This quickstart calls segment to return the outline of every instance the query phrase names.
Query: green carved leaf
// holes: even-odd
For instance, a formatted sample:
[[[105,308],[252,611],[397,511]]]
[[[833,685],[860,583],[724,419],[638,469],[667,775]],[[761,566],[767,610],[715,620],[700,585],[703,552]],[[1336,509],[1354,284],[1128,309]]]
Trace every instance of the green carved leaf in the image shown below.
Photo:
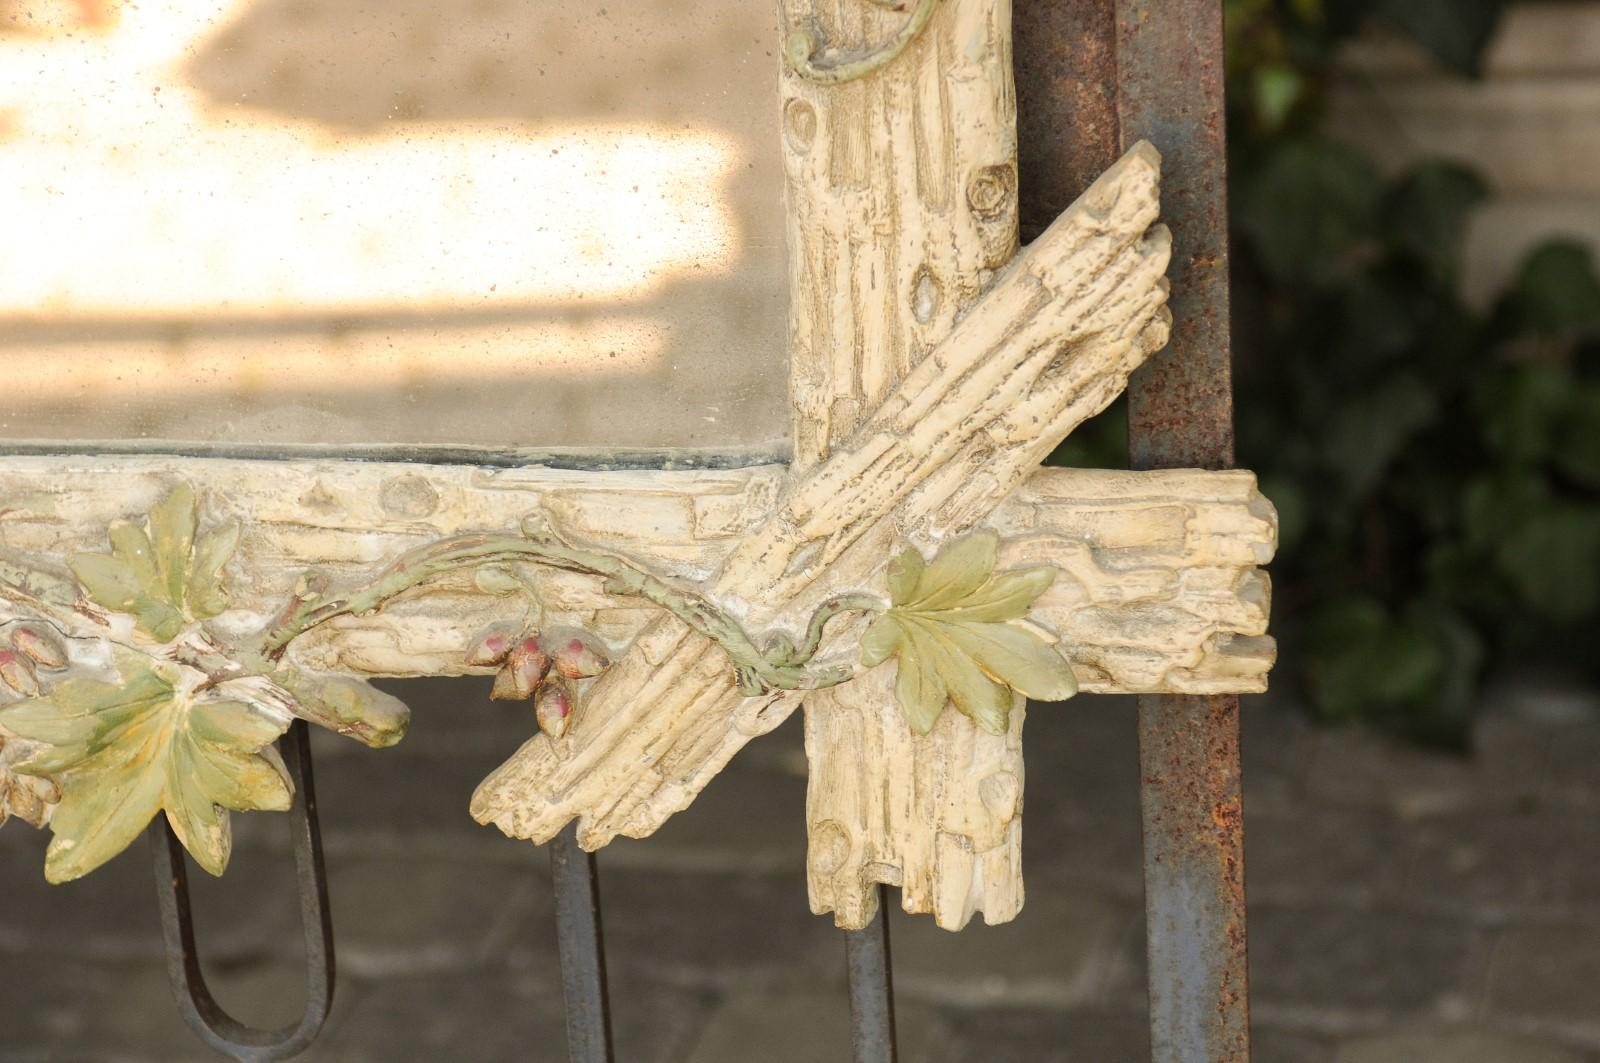
[[[1055,570],[1046,566],[997,573],[998,535],[985,530],[950,543],[929,564],[912,548],[892,561],[888,572],[892,606],[869,626],[861,641],[861,663],[870,668],[894,657],[900,662],[895,693],[913,729],[924,735],[933,728],[948,701],[988,733],[1005,734],[1015,692],[1045,701],[1072,697],[1078,687],[1069,662],[1034,629],[1018,623],[1054,580]]]
[[[891,600],[894,605],[926,612],[950,608],[976,591],[989,577],[997,562],[998,534],[985,530],[958,539],[941,550],[922,572],[909,599],[899,602]]]
[[[491,566],[479,569],[474,578],[475,585],[481,591],[487,594],[502,596],[520,593],[527,589],[514,573],[502,566]]]
[[[157,813],[164,810],[177,836],[205,870],[220,875],[228,862],[232,839],[225,810],[286,809],[292,799],[288,780],[270,744],[286,729],[287,720],[258,707],[235,701],[198,701],[176,683],[181,668],[125,652],[117,658],[121,684],[83,678],[61,681],[49,695],[0,709],[0,724],[17,736],[45,744],[44,748],[15,766],[22,773],[60,776],[62,795],[50,822],[54,837],[46,857],[46,877],[53,882],[71,881],[95,869],[129,845]]]
[[[948,691],[949,699],[959,711],[970,718],[982,729],[992,734],[1005,734],[1013,697],[1011,691],[985,674],[950,636],[952,626],[908,616],[907,627],[914,633],[910,644],[919,655],[929,656]]]
[[[1063,700],[1077,693],[1077,683],[1071,667],[1061,654],[1030,630],[1015,625],[1000,623],[978,623],[959,621],[939,625],[939,630],[968,658],[993,679],[1028,697],[1045,701]]]
[[[108,538],[112,547],[114,557],[122,562],[127,568],[131,577],[137,581],[138,597],[165,598],[166,592],[158,572],[153,547],[144,529],[129,521],[117,521],[108,528]]]
[[[360,680],[338,676],[316,676],[293,669],[283,669],[273,678],[294,696],[299,705],[298,714],[310,722],[341,734],[353,737],[374,748],[391,747],[403,739],[409,725],[410,711],[403,701]]]
[[[922,556],[916,549],[909,547],[890,562],[887,574],[892,603],[898,605],[910,601],[914,596],[925,569],[925,562]]]
[[[107,530],[112,554],[81,553],[68,562],[87,597],[110,611],[132,613],[139,629],[161,643],[176,638],[188,620],[210,618],[227,609],[227,599],[221,587],[222,569],[237,548],[241,528],[234,522],[212,529],[196,539],[198,508],[193,488],[181,483],[152,508],[144,527],[130,521],[117,521]]]
[[[241,535],[241,527],[238,522],[229,522],[204,533],[195,544],[193,560],[189,570],[186,600],[190,613],[198,619],[207,619],[227,610],[228,600],[221,584],[223,567],[236,551]]]
[[[181,481],[151,511],[149,516],[150,538],[154,548],[156,564],[171,604],[184,602],[189,565],[192,556],[198,518],[197,500],[192,487]]]
[[[890,613],[885,613],[874,620],[863,635],[861,646],[861,659],[864,667],[875,667],[901,651],[904,638],[904,631],[896,617]]]
[[[1025,618],[1032,605],[1054,582],[1056,569],[1046,566],[995,573],[989,580],[961,601],[959,605],[944,611],[944,619],[988,623],[1001,623]]]
[[[933,729],[949,698],[948,690],[934,663],[938,653],[929,646],[918,642],[910,632],[902,628],[903,635],[899,644],[900,665],[896,681],[896,697],[916,734],[927,734]]]
[[[105,554],[77,554],[70,559],[69,565],[91,600],[109,610],[121,612],[128,612],[136,602],[147,593],[146,586],[135,569],[122,559]]]

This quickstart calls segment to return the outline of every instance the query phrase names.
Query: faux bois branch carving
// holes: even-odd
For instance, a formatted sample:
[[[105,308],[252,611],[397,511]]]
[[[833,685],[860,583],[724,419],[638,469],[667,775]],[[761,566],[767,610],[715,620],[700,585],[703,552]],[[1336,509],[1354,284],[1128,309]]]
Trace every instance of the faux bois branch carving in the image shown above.
[[[1039,463],[1075,426],[1104,407],[1167,335],[1168,232],[1159,224],[1160,155],[1139,143],[1028,248],[1017,251],[1015,141],[1006,5],[996,0],[856,6],[787,4],[780,118],[788,189],[794,462],[700,471],[589,471],[328,460],[265,462],[202,457],[45,455],[0,458],[0,812],[55,831],[46,873],[59,881],[92,871],[161,813],[203,867],[220,873],[229,853],[228,811],[286,808],[290,791],[271,744],[297,716],[379,747],[400,740],[408,711],[366,683],[370,677],[496,673],[496,696],[533,700],[529,741],[477,789],[470,812],[514,837],[544,842],[575,818],[585,847],[649,834],[695,798],[740,748],[805,705],[811,906],[851,928],[870,921],[879,881],[901,886],[903,905],[955,930],[979,911],[995,923],[1019,912],[1024,695],[1056,701],[1077,691],[1215,693],[1263,690],[1275,650],[1266,632],[1275,515],[1248,472],[1042,470]]]

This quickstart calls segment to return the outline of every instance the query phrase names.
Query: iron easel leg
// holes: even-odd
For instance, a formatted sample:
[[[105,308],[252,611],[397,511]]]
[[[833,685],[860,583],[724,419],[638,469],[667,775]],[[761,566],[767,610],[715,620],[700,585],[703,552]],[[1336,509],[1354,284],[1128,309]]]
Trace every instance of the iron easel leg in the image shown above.
[[[549,844],[554,888],[559,955],[563,982],[569,1050],[572,1063],[612,1063],[613,1053],[595,856],[580,849],[576,839],[576,824],[570,824]]]
[[[846,950],[855,1063],[895,1063],[897,1056],[893,1003],[892,976],[888,919],[889,892],[886,886],[878,885],[878,910],[872,922],[864,930],[846,931]]]
[[[252,1063],[290,1059],[304,1051],[319,1034],[331,1010],[335,980],[335,961],[325,868],[318,822],[307,724],[297,720],[280,742],[280,750],[295,789],[290,821],[306,955],[307,1004],[300,1022],[277,1031],[259,1030],[237,1021],[217,1003],[206,984],[196,946],[185,853],[163,815],[148,828],[154,856],[157,889],[169,977],[184,1020],[208,1046],[236,1060]]]

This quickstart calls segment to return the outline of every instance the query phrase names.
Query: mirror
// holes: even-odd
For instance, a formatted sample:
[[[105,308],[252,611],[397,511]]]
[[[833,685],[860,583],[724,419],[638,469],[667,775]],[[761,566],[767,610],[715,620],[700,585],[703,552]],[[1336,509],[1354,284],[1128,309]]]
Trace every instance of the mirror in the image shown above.
[[[786,283],[772,4],[700,0],[629,4],[496,0],[441,4],[426,0],[0,0],[0,206],[11,251],[0,271],[1,440],[283,445],[711,448],[783,444],[787,436]]]

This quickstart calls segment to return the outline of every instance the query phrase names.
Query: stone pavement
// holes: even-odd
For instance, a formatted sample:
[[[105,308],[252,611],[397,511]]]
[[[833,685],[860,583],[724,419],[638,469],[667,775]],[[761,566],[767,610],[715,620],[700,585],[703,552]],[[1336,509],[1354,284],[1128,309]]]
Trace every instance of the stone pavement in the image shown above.
[[[1314,729],[1285,707],[1249,702],[1244,729],[1252,981],[1257,1063],[1600,1063],[1600,714],[1589,700],[1500,696],[1481,728],[1481,754],[1472,762],[1396,747],[1363,732]],[[396,750],[374,752],[320,734],[318,769],[341,973],[335,1015],[309,1060],[564,1060],[563,1028],[545,855],[472,824],[464,810],[473,784],[534,729],[524,706],[491,705],[474,682],[420,681],[399,686],[418,710],[412,735]],[[745,750],[694,806],[649,841],[617,843],[601,856],[618,1057],[627,1063],[835,1063],[849,1059],[842,941],[829,920],[808,914],[802,876],[804,765],[797,719]],[[1028,723],[1028,906],[1017,924],[950,935],[897,913],[892,927],[902,1048],[906,1063],[1134,1063],[1147,1058],[1135,735],[1131,701],[1089,697],[1032,711]],[[80,884],[46,888],[38,870],[46,838],[17,823],[0,832],[0,1061],[176,1061],[208,1058],[177,1017],[163,973],[148,853],[143,844]],[[238,850],[227,878],[199,883],[199,922],[213,986],[223,1003],[260,1025],[288,1022],[299,1013],[296,914],[281,818],[237,817]]]

